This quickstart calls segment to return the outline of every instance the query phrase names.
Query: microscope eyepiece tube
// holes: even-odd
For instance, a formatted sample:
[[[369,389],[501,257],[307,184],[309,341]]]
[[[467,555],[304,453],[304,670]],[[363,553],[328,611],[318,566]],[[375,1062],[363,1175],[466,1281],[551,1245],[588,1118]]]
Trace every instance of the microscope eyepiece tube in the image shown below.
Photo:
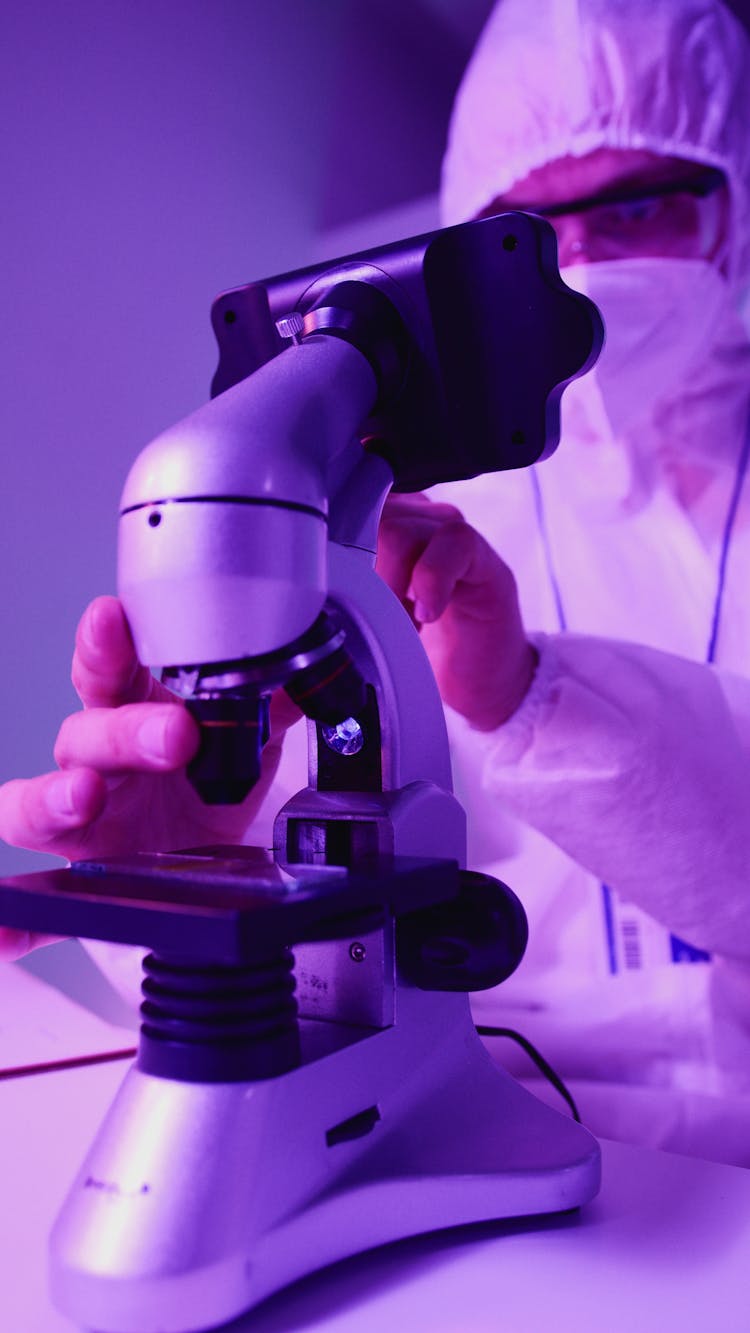
[[[410,353],[409,337],[402,319],[394,304],[381,290],[367,282],[350,280],[336,282],[304,315],[303,338],[324,334],[342,339],[358,349],[367,359],[376,378],[378,395],[375,407],[379,408],[397,396],[404,382],[408,368]]]

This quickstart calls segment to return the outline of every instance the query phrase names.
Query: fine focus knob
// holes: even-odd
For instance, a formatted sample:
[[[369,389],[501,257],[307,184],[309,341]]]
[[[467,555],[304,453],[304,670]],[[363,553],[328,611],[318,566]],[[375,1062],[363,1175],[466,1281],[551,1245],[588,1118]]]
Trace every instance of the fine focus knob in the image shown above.
[[[300,312],[294,311],[276,321],[276,329],[280,337],[284,340],[292,340],[295,344],[299,344],[304,325],[304,319]]]

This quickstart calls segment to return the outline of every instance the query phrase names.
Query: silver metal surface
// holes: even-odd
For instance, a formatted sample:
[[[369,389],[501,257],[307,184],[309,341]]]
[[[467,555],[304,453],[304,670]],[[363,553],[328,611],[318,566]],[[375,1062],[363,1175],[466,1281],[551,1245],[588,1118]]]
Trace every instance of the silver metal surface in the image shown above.
[[[322,610],[326,594],[326,521],[309,513],[272,506],[201,502],[170,505],[164,521],[155,529],[148,524],[145,510],[134,510],[121,517],[119,528],[118,590],[129,621],[140,660],[151,666],[188,666],[247,657],[278,650],[308,629]]]
[[[297,945],[294,950],[297,1004],[302,1017],[335,1022],[374,1029],[383,1028],[394,1021],[394,990],[395,986],[393,926],[390,922],[386,927],[357,937],[356,941],[346,939]]]
[[[476,1035],[466,995],[421,992],[397,974],[392,921],[378,932],[296,949],[303,1055],[301,1066],[277,1078],[247,1084],[187,1084],[130,1071],[65,1203],[51,1240],[53,1298],[67,1316],[99,1333],[198,1333],[224,1323],[303,1274],[369,1246],[458,1223],[553,1212],[577,1207],[596,1194],[600,1151],[585,1129],[536,1100],[493,1064]],[[314,841],[327,822],[354,821],[371,850],[466,861],[465,815],[452,793],[450,758],[441,700],[418,634],[397,599],[373,572],[377,523],[391,473],[381,459],[364,454],[354,437],[374,398],[374,378],[363,357],[340,339],[320,337],[290,349],[143,451],[125,487],[121,533],[121,587],[142,661],[187,666],[271,652],[309,627],[327,598],[345,626],[348,648],[377,697],[382,731],[382,792],[318,792],[313,753],[310,786],[293,797],[276,816],[273,845],[282,874],[294,827],[309,831],[309,861],[326,857],[326,837]],[[148,506],[170,497],[196,501],[162,506],[160,523],[150,526]],[[332,501],[329,545],[321,516]]]
[[[304,326],[304,319],[301,313],[297,311],[292,311],[287,315],[277,320],[275,326],[280,337],[285,340],[290,340],[297,344],[301,341],[301,336]]]
[[[212,667],[192,669],[179,668],[166,672],[163,678],[173,691],[183,697],[190,697],[197,694],[208,695],[212,693],[220,694],[250,687],[263,686],[270,689],[287,681],[290,676],[324,660],[345,642],[345,632],[339,629],[324,643],[303,651],[292,653],[271,664],[256,664],[253,658],[245,659],[236,669],[216,673]]]
[[[330,1053],[279,1078],[255,1084],[219,1085],[178,1084],[131,1070],[72,1188],[53,1233],[51,1282],[55,1304],[79,1325],[103,1333],[197,1333],[227,1321],[307,1272],[376,1244],[428,1230],[481,1220],[542,1214],[577,1207],[597,1193],[600,1172],[598,1147],[585,1129],[538,1101],[492,1063],[474,1031],[466,996],[427,994],[399,987],[395,1024],[355,1042],[347,1027]],[[336,1136],[336,1129],[359,1117],[366,1121],[362,1136]],[[336,1024],[318,1025],[336,1041]]]
[[[375,683],[381,721],[384,789],[392,792],[413,782],[428,781],[450,794],[452,790],[451,762],[442,701],[420,637],[403,606],[374,570],[372,558],[364,544],[341,545],[330,541],[328,567],[329,602],[346,629],[347,644],[365,678]],[[437,837],[444,846],[443,831],[435,825],[421,827],[418,839],[421,850],[411,854],[453,855],[465,865],[465,833],[458,835],[455,823],[450,823],[450,836],[458,838],[453,852],[432,851]]]
[[[265,654],[285,646],[307,630],[317,617],[325,600],[329,463],[349,447],[358,457],[362,448],[353,442],[357,425],[366,417],[376,395],[375,378],[365,358],[353,347],[337,338],[322,338],[283,353],[145,447],[131,469],[122,495],[118,560],[118,586],[141,662],[153,667],[188,666]],[[160,523],[150,522],[159,504]]]
[[[375,377],[365,357],[349,344],[335,337],[320,337],[281,352],[252,375],[221,394],[146,445],[132,466],[121,496],[120,512],[171,500],[212,497],[278,501],[291,505],[305,505],[325,515],[329,496],[327,469],[330,461],[355,435],[376,397]]]

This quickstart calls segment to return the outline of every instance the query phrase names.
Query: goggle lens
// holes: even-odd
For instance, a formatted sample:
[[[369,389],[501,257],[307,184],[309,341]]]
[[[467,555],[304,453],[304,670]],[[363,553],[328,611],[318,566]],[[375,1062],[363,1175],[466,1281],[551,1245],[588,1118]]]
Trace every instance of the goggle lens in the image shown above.
[[[713,258],[720,247],[725,223],[724,178],[721,172],[710,169],[691,182],[670,184],[647,191],[612,196],[599,202],[592,200],[578,204],[523,209],[545,216],[556,229],[561,250],[568,246],[574,251],[585,251],[590,260],[637,256],[673,256],[695,258]]]

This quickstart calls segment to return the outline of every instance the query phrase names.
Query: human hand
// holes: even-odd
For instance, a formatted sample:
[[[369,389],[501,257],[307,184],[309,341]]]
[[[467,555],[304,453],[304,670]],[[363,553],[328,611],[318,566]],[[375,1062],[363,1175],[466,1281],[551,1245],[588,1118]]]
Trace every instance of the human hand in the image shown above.
[[[301,714],[282,691],[272,698],[271,737],[264,750],[261,780],[242,804],[235,806],[205,806],[185,776],[185,767],[199,747],[199,728],[181,701],[139,664],[122,606],[114,597],[99,597],[87,608],[78,626],[71,677],[84,708],[63,721],[54,749],[58,770],[36,778],[10,781],[0,788],[0,835],[7,843],[72,859],[209,844],[239,842],[264,799],[278,766],[284,733]],[[0,958],[15,958],[50,939],[0,927]]]
[[[508,719],[520,704],[534,676],[538,658],[523,629],[514,575],[487,542],[465,521],[459,510],[448,504],[433,502],[423,494],[399,495],[388,498],[380,525],[376,569],[409,611],[419,630],[444,702],[463,715],[476,730],[492,730]]]

